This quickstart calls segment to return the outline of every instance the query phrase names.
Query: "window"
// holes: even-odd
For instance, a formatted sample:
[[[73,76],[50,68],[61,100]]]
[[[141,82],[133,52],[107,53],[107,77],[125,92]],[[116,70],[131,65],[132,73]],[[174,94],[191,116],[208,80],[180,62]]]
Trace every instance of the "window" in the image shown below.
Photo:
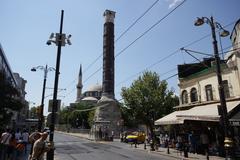
[[[192,102],[198,101],[198,97],[196,88],[192,88],[191,91],[190,95],[191,99],[191,103]]]
[[[182,93],[182,104],[187,104],[188,102],[188,98],[187,91],[185,89]]]
[[[213,96],[212,85],[206,85],[205,88],[206,96],[206,100],[209,101],[213,100]]]
[[[225,98],[230,98],[230,93],[229,89],[228,82],[227,80],[223,80],[222,82],[224,90]]]

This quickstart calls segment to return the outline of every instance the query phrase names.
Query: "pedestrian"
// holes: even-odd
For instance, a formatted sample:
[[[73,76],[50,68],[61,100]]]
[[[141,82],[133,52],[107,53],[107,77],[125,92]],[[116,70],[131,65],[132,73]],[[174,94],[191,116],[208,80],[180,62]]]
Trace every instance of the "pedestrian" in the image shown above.
[[[23,156],[23,154],[25,147],[25,143],[24,145],[23,141],[21,137],[17,142],[16,149],[16,160],[22,160]]]
[[[195,154],[196,153],[196,149],[197,143],[196,137],[193,131],[191,131],[191,132],[188,136],[188,141],[190,145],[190,152]]]
[[[16,160],[16,151],[17,141],[15,137],[15,133],[12,133],[12,136],[9,142],[9,150],[8,154],[9,160]]]
[[[19,128],[18,128],[15,134],[15,137],[17,141],[22,137],[22,134]]]
[[[29,158],[28,159],[30,160],[32,155],[33,150],[33,146],[36,140],[37,140],[41,137],[41,133],[36,131],[37,132],[33,132],[29,137],[29,142],[31,145],[30,153],[29,154]]]
[[[29,134],[25,128],[22,134],[22,138],[24,146],[25,150],[24,148],[25,153],[27,153],[27,145],[29,141]]]
[[[52,144],[48,145],[46,144],[46,140],[48,136],[48,133],[47,132],[43,132],[42,134],[41,132],[41,137],[36,141],[35,142],[33,147],[33,151],[32,156],[30,160],[44,160],[43,155],[44,157],[44,153],[50,151],[48,150],[53,149],[53,145]]]
[[[179,149],[180,155],[181,156],[182,156],[183,146],[183,140],[181,135],[179,135],[177,136],[177,140],[176,147],[178,151]]]
[[[202,132],[200,136],[200,139],[201,145],[207,158],[207,160],[209,159],[209,147],[208,149],[209,143],[209,139],[207,134],[205,133],[207,132]]]
[[[114,138],[114,131],[112,131],[111,134],[111,139],[113,142]]]
[[[3,133],[2,134],[0,140],[2,147],[1,152],[0,150],[1,154],[0,155],[1,155],[0,160],[6,160],[7,156],[7,154],[9,151],[9,142],[12,136],[11,132],[10,134],[10,129],[7,128],[5,132]]]

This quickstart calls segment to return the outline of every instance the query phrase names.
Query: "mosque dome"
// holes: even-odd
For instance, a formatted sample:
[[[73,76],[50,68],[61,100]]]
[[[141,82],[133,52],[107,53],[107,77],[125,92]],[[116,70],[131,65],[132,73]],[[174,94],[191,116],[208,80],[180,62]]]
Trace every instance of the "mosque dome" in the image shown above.
[[[102,85],[98,84],[90,86],[86,92],[90,92],[97,91],[99,92],[102,91]]]
[[[98,99],[94,97],[86,97],[81,100],[83,101],[98,101]]]

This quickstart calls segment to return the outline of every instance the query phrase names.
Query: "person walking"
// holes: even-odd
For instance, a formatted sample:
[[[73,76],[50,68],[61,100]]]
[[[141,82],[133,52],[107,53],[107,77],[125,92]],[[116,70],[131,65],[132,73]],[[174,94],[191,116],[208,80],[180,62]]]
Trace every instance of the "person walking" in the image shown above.
[[[2,148],[0,152],[1,152],[0,156],[1,154],[0,160],[6,160],[7,156],[8,151],[9,153],[9,142],[12,136],[10,132],[10,128],[9,130],[8,127],[4,133],[3,132],[0,139],[1,145],[2,143]]]
[[[191,132],[188,136],[188,141],[190,145],[190,152],[195,154],[196,152],[197,142],[196,137],[193,131],[191,131]]]
[[[29,155],[29,159],[31,159],[33,150],[33,148],[35,141],[36,141],[41,137],[41,133],[37,131],[35,133],[34,131],[31,135],[30,133],[29,140],[30,145],[31,143],[31,147]]]
[[[16,160],[16,151],[17,141],[15,137],[15,133],[12,133],[12,136],[9,142],[9,150],[8,154],[9,160]]]
[[[209,148],[208,147],[209,143],[209,139],[207,134],[205,133],[207,132],[202,132],[200,136],[200,141],[203,149],[206,156],[207,160],[209,160]]]
[[[19,128],[18,128],[15,134],[15,137],[17,141],[21,139],[22,138],[22,134]]]
[[[25,128],[22,134],[22,137],[23,143],[25,147],[24,146],[25,149],[24,150],[26,155],[27,151],[27,147],[29,140],[29,134]]]
[[[43,132],[42,134],[41,132],[41,138],[40,138],[34,143],[32,156],[30,160],[44,160],[44,153],[49,151],[49,150],[53,148],[53,145],[52,144],[48,145],[46,144],[46,140],[48,136],[48,133],[47,132]]]

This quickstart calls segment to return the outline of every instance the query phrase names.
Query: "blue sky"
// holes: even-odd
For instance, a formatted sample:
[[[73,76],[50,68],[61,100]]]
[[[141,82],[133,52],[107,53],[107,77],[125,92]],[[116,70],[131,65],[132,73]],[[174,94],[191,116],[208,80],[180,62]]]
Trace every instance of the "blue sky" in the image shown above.
[[[59,32],[60,18],[62,8],[64,11],[64,19],[63,32],[72,35],[71,41],[73,45],[62,47],[59,83],[59,88],[66,88],[66,90],[58,93],[60,99],[65,106],[76,100],[76,86],[80,63],[83,67],[83,91],[97,83],[102,83],[102,69],[90,78],[87,78],[102,66],[102,57],[87,70],[85,69],[103,52],[103,22],[104,24],[103,12],[107,9],[112,10],[116,12],[115,25],[115,39],[119,37],[129,26],[151,6],[157,0],[63,0],[59,1],[55,0],[48,1],[48,0],[35,1],[31,0],[1,0],[0,11],[1,26],[0,33],[0,42],[4,50],[13,71],[18,73],[27,81],[26,88],[26,99],[40,105],[41,100],[43,77],[43,71],[31,72],[31,68],[39,65],[55,67],[57,47],[53,45],[49,46],[45,44],[51,33]],[[208,17],[213,16],[215,20],[224,26],[228,25],[225,29],[232,31],[234,24],[240,17],[239,8],[240,4],[239,0],[188,0],[123,52],[115,58],[115,94],[117,99],[121,99],[120,92],[122,87],[127,87],[141,74],[136,74],[147,69],[153,71],[157,72],[162,80],[168,79],[169,89],[174,89],[178,95],[177,76],[167,79],[171,76],[177,73],[176,69],[178,64],[189,63],[196,60],[181,51],[177,52],[167,59],[161,60],[181,48],[207,35],[207,37],[187,47],[186,48],[207,53],[212,53],[212,42],[210,34],[210,27],[206,24],[200,27],[193,26],[196,17]],[[120,39],[115,44],[115,55],[119,53],[131,43],[183,1],[181,0],[159,0],[149,12],[143,17]],[[47,87],[53,88],[54,82],[54,72],[48,72]],[[222,48],[228,48],[231,44],[230,37],[221,39],[222,44]],[[53,89],[46,89],[45,107],[48,103],[48,100],[52,98]],[[153,64],[157,64],[152,67],[147,68]],[[194,55],[200,58],[202,55]]]

